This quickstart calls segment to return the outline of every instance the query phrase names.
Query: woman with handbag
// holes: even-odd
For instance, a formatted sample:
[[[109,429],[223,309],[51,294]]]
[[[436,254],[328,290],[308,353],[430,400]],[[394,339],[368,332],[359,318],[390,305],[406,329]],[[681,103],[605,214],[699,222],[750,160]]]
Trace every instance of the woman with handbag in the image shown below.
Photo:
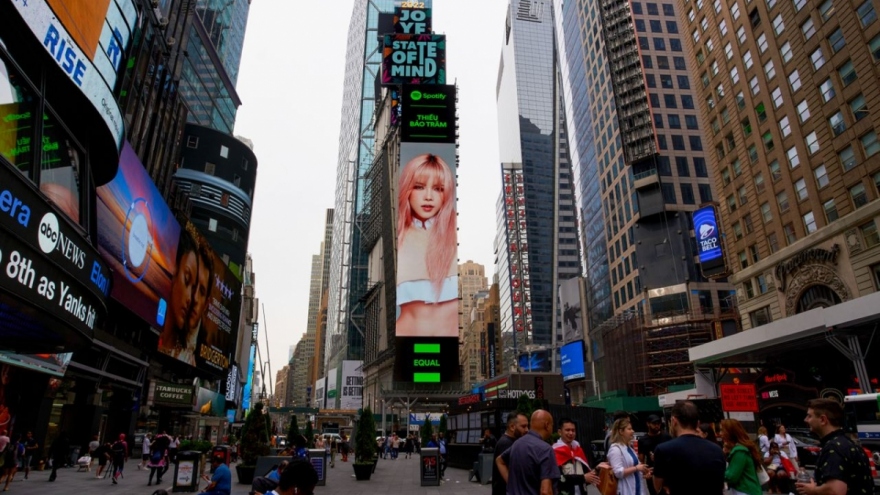
[[[634,431],[628,418],[616,420],[612,427],[609,450],[607,454],[607,459],[612,471],[618,482],[617,491],[618,495],[648,495],[647,489],[644,483],[644,476],[650,477],[651,472],[647,465],[640,463],[636,454],[630,446],[634,435]]]
[[[762,495],[762,490],[757,471],[762,466],[762,457],[758,448],[748,435],[739,421],[734,419],[726,419],[721,421],[721,434],[724,445],[724,449],[727,454],[728,466],[725,472],[725,480],[729,487],[731,495]]]

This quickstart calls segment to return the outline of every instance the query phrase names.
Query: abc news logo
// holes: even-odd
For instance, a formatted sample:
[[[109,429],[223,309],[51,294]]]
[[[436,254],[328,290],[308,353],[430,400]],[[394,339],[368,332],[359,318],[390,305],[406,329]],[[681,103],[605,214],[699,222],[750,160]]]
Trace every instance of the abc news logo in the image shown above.
[[[42,217],[38,232],[38,243],[40,248],[44,253],[49,254],[56,250],[80,270],[85,267],[86,252],[69,238],[62,233],[57,216],[50,211]],[[105,274],[100,264],[95,260],[92,267],[89,279],[105,296],[109,294],[110,283],[109,275]]]

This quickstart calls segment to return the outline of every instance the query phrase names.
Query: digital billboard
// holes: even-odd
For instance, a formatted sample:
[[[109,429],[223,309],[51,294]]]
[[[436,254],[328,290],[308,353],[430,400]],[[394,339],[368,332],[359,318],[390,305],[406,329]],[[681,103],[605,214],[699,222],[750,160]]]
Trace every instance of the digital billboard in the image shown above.
[[[400,34],[429,34],[433,31],[431,24],[432,20],[431,15],[432,11],[430,3],[420,2],[398,2],[394,10],[393,20],[394,28],[394,32]]]
[[[340,409],[353,410],[361,408],[363,403],[363,361],[355,360],[344,360],[342,364],[342,378],[340,398]]]
[[[693,216],[694,231],[696,236],[698,257],[704,276],[720,276],[726,272],[726,265],[724,260],[719,226],[715,206],[709,205],[694,211]]]
[[[584,342],[581,340],[568,343],[561,348],[560,354],[561,370],[564,382],[585,378],[585,355]]]
[[[446,69],[445,65],[446,39],[445,35],[423,34],[385,34],[384,40],[381,81],[383,85],[419,84],[426,85],[441,85],[446,83]]]
[[[182,229],[127,142],[123,148],[117,176],[110,183],[97,189],[99,250],[114,272],[114,282],[111,296],[160,331],[159,351],[201,370],[220,376],[227,372],[234,347],[240,309],[240,283],[191,222]]]
[[[339,368],[334,368],[328,371],[326,386],[326,407],[334,410],[337,406],[337,400],[338,396],[337,385]]]
[[[456,117],[455,113],[456,87],[452,85],[402,85],[401,139],[406,142],[447,143],[456,143]]]
[[[563,341],[567,343],[575,341],[584,338],[584,330],[583,314],[581,306],[581,279],[576,277],[562,281],[559,290],[559,295],[562,307],[563,327]]]
[[[548,350],[542,350],[529,353],[523,353],[518,356],[518,365],[521,371],[526,372],[547,372],[551,370],[551,359],[552,353]]]

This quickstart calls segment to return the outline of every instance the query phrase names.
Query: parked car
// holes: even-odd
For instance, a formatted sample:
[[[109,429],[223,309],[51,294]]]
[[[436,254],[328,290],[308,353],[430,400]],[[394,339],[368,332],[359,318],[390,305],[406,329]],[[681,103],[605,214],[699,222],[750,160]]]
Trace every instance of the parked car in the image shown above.
[[[796,446],[798,455],[799,463],[807,469],[815,469],[817,460],[821,449],[820,442],[812,437],[800,433],[794,434],[790,434]]]

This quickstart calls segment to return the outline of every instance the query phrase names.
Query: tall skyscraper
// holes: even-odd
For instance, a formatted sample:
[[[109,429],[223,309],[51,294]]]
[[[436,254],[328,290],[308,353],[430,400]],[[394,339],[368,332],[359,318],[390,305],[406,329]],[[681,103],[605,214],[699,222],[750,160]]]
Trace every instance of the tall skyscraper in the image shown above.
[[[488,290],[488,280],[485,274],[485,267],[478,263],[469,260],[458,265],[459,283],[459,298],[461,307],[460,312],[459,328],[464,330],[469,322],[471,310],[473,307],[473,295],[480,291]]]
[[[471,385],[477,383],[486,377],[480,365],[480,355],[481,349],[485,352],[485,344],[481,348],[480,339],[482,317],[479,306],[486,306],[481,301],[488,298],[488,282],[483,265],[469,260],[458,265],[459,297],[459,328],[462,345],[459,351],[459,361],[462,366],[462,379],[464,383]]]
[[[880,212],[880,138],[880,113],[876,112],[879,88],[877,64],[880,59],[880,26],[872,0],[840,1],[747,2],[718,0],[687,5],[681,20],[692,60],[703,120],[707,127],[707,140],[717,190],[730,282],[735,285],[744,330],[787,319],[786,331],[797,332],[806,324],[813,325],[815,318],[798,322],[794,315],[843,303],[864,308],[845,312],[866,322],[877,320],[876,302],[870,301],[880,285],[877,266],[880,256],[877,216]],[[853,322],[839,321],[834,333],[847,326]],[[865,346],[869,328],[862,333]]]
[[[337,368],[345,358],[355,360],[363,358],[364,340],[359,326],[363,323],[363,308],[359,301],[367,286],[366,253],[362,252],[360,239],[356,223],[363,210],[363,176],[373,159],[374,131],[371,121],[376,105],[376,96],[373,90],[374,82],[380,72],[381,60],[381,42],[378,36],[379,12],[391,12],[394,2],[390,0],[356,0],[350,22],[346,55],[344,90],[338,154],[335,211],[330,268],[327,327],[325,338],[325,369]]]
[[[697,264],[691,214],[699,204],[712,201],[713,197],[688,65],[680,38],[676,4],[633,3],[617,0],[580,0],[560,2],[556,7],[560,51],[564,51],[563,80],[573,148],[578,149],[576,166],[586,252],[592,357],[601,359],[600,380],[602,389],[625,390],[634,395],[653,395],[664,391],[671,385],[694,382],[687,349],[710,340],[713,323],[729,315],[733,304],[728,283],[705,280]]]
[[[555,302],[560,280],[581,275],[574,198],[564,116],[560,109],[561,96],[558,90],[554,30],[550,1],[511,0],[507,14],[499,71],[497,90],[500,153],[503,182],[498,211],[498,235],[495,240],[496,272],[500,274],[501,325],[506,347],[517,353],[526,352],[526,345],[550,346],[554,343],[558,319]]]

